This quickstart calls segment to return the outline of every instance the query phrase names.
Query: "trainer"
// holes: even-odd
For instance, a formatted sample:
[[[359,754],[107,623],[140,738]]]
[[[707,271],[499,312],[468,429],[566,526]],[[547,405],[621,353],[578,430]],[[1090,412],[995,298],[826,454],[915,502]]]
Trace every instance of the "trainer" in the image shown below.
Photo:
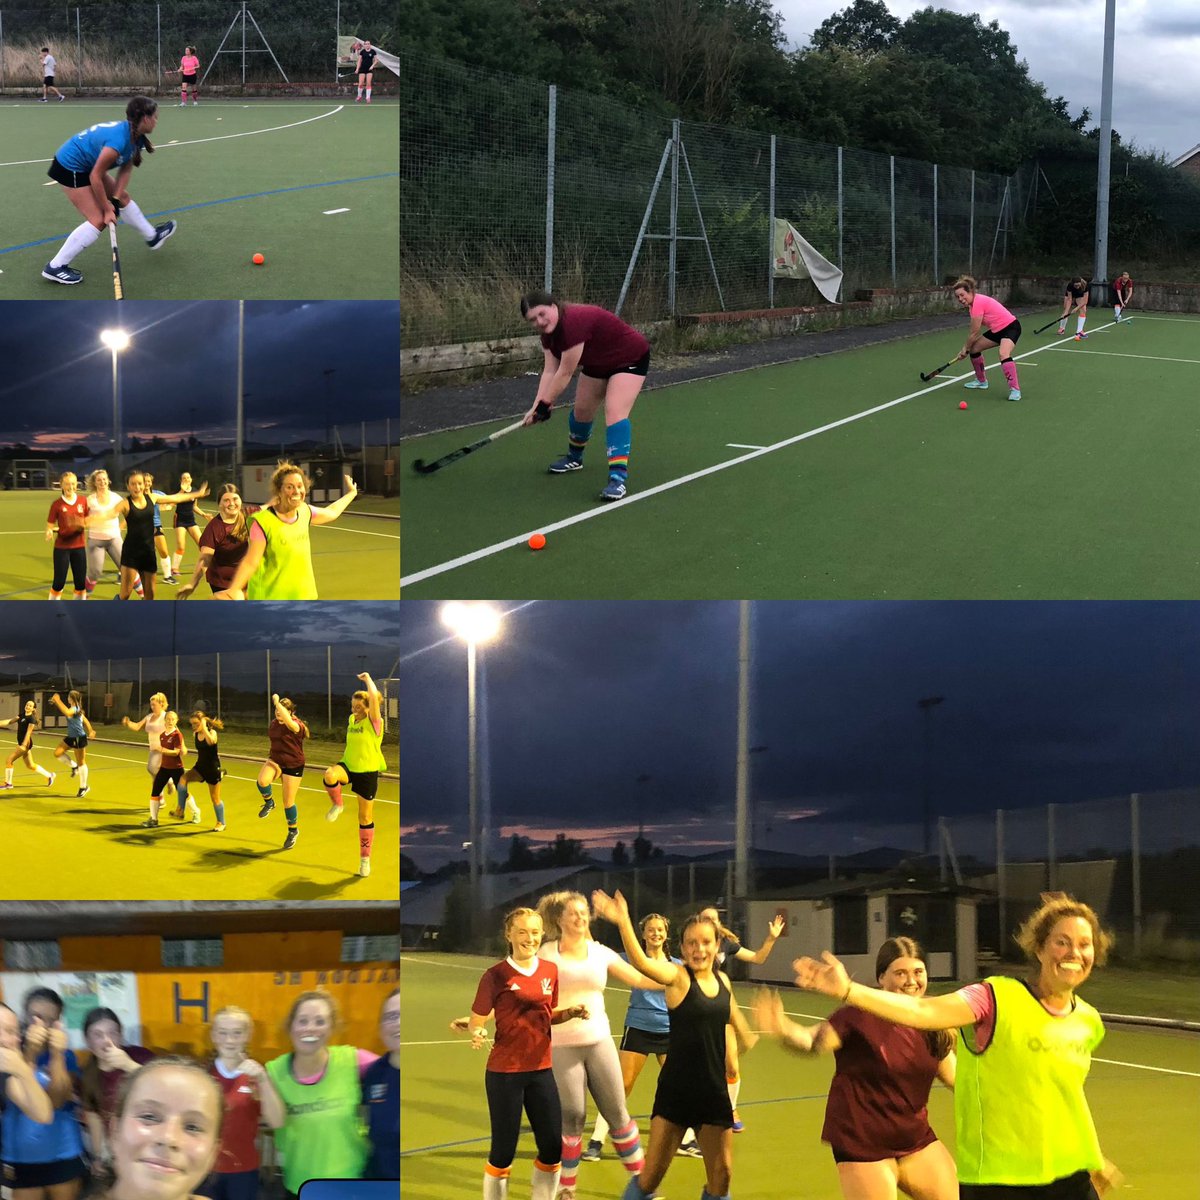
[[[534,290],[521,297],[521,314],[540,334],[545,359],[535,402],[523,419],[526,425],[549,419],[555,399],[565,391],[577,367],[583,367],[568,421],[568,453],[547,468],[551,474],[563,474],[582,469],[584,451],[591,434],[593,420],[602,403],[605,407],[608,481],[599,498],[607,502],[625,498],[631,445],[630,413],[646,379],[650,360],[650,345],[644,336],[611,312],[598,306],[565,303],[546,291]]]

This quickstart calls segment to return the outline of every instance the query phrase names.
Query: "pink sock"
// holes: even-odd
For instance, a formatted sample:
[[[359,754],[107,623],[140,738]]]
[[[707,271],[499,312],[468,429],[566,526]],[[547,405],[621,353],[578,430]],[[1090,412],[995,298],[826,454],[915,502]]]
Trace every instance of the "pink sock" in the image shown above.
[[[1018,376],[1015,364],[1010,358],[1002,361],[1002,368],[1006,379],[1011,389],[1015,390],[1019,390]]]
[[[343,804],[341,792],[341,782],[331,786],[327,784],[325,786],[328,793],[333,804],[340,808]]]
[[[982,355],[972,355],[971,360],[975,373],[976,377],[979,382],[986,382],[983,357]]]
[[[186,90],[181,90],[181,103],[186,102]]]
[[[369,858],[371,854],[375,829],[373,825],[365,827],[360,827],[359,831],[360,843],[360,857],[365,858]]]

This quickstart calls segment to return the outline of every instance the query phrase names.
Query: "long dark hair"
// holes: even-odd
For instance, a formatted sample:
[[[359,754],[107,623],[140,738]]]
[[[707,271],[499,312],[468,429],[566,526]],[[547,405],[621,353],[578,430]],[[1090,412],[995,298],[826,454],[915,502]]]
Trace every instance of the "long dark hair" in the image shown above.
[[[925,955],[919,943],[908,937],[900,936],[887,939],[878,950],[875,966],[877,982],[897,958],[913,958],[925,964]],[[939,1061],[945,1058],[954,1045],[954,1034],[949,1030],[931,1030],[925,1032],[924,1036],[931,1054]]]
[[[562,302],[550,292],[542,289],[536,289],[523,294],[520,300],[520,308],[522,317],[526,317],[531,308],[548,305],[555,305],[562,309]]]
[[[134,153],[131,161],[136,168],[141,166],[143,148],[148,153],[152,153],[156,150],[146,135],[137,135],[137,127],[143,119],[156,113],[158,106],[157,101],[147,96],[135,96],[126,105],[126,116],[129,121],[134,138]]]

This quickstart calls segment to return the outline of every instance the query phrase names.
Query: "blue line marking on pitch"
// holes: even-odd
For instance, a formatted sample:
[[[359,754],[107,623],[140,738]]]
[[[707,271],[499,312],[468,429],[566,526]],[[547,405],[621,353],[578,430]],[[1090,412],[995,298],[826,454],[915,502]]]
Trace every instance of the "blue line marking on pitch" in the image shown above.
[[[157,217],[204,207],[292,192],[388,178],[398,178],[399,171],[383,174],[295,186],[248,194],[192,204],[145,214],[149,217]],[[62,232],[54,236],[0,249],[0,255],[29,248],[60,241],[68,235]]]

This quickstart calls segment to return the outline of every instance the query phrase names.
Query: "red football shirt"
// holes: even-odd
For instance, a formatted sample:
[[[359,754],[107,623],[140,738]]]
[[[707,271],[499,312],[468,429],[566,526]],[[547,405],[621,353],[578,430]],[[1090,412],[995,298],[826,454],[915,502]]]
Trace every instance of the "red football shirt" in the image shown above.
[[[78,493],[73,503],[67,504],[60,495],[51,504],[47,520],[47,525],[57,525],[58,529],[54,545],[54,549],[82,549],[84,545],[84,531],[83,522],[89,512],[87,498]]]
[[[542,335],[542,346],[561,359],[566,350],[583,343],[581,367],[599,371],[614,371],[638,362],[649,350],[649,343],[645,337],[614,314],[598,306],[566,303],[559,305],[559,321],[553,333]]]
[[[828,1019],[843,1043],[835,1054],[836,1072],[830,1088],[822,1139],[836,1150],[856,1160],[873,1161],[912,1153],[937,1140],[928,1123],[927,1102],[939,1063],[930,1050],[924,1034],[848,1006],[838,1010]]]
[[[161,767],[165,769],[177,769],[183,767],[181,749],[183,745],[183,737],[181,731],[177,728],[172,731],[164,730],[159,738],[161,753]]]
[[[285,725],[276,719],[272,719],[268,731],[270,746],[270,759],[281,767],[291,769],[302,768],[305,764],[303,741],[307,733],[307,726],[299,720],[300,730],[294,733]]]
[[[489,968],[481,978],[471,1011],[482,1016],[494,1011],[496,1028],[494,1044],[486,1066],[490,1072],[521,1072],[545,1069],[551,1067],[551,1015],[558,1002],[558,969],[556,964],[536,958],[532,974],[524,974],[507,959]]]
[[[214,1168],[220,1174],[255,1170],[260,1166],[256,1141],[261,1117],[261,1110],[256,1083],[246,1075],[239,1075],[232,1079],[225,1077],[213,1063],[208,1070],[221,1085],[225,1104],[225,1114],[221,1134],[221,1150]]]

